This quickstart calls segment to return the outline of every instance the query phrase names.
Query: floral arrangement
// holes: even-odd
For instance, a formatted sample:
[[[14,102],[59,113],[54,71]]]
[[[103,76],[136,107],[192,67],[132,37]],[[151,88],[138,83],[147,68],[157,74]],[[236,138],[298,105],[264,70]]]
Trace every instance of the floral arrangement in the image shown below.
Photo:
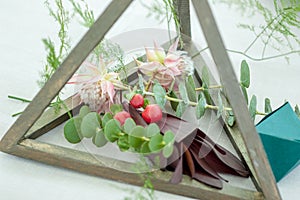
[[[226,180],[218,174],[225,171],[239,176],[248,177],[249,173],[241,161],[226,149],[209,138],[197,125],[180,118],[188,106],[194,107],[198,119],[203,116],[207,108],[219,109],[220,107],[207,104],[207,98],[205,92],[209,87],[209,82],[207,77],[200,88],[196,88],[193,78],[193,62],[186,52],[177,50],[178,39],[170,47],[167,52],[156,44],[153,49],[145,48],[146,60],[136,58],[138,81],[132,84],[122,80],[118,72],[109,70],[115,62],[105,62],[100,58],[97,64],[87,62],[83,64],[85,71],[73,76],[69,83],[79,85],[79,90],[77,94],[80,98],[83,104],[78,115],[68,120],[64,127],[65,138],[71,143],[78,143],[85,138],[91,138],[93,143],[98,147],[102,147],[109,142],[117,145],[121,151],[129,151],[141,154],[154,162],[159,157],[159,168],[174,170],[173,176],[170,181],[178,184],[182,178],[182,174],[186,174],[201,182],[216,188],[222,188],[222,180]],[[232,110],[223,106],[221,110]]]

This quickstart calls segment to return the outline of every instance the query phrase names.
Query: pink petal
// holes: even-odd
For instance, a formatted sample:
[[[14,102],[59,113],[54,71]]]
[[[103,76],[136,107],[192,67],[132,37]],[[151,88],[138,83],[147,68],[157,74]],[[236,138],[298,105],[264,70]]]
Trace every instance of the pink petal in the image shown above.
[[[168,67],[173,67],[177,65],[181,58],[180,57],[180,56],[173,54],[168,54],[165,59],[164,62],[164,64]]]
[[[151,62],[149,63],[144,63],[143,65],[139,66],[139,70],[144,74],[148,75],[152,75],[155,72],[161,67],[159,66],[163,66],[158,62]]]
[[[168,54],[170,53],[174,53],[177,49],[179,40],[179,37],[177,37],[176,41],[169,47]]]
[[[72,75],[74,76],[69,80],[67,84],[79,84],[84,83],[92,79],[91,75],[87,74],[74,74],[76,75]]]

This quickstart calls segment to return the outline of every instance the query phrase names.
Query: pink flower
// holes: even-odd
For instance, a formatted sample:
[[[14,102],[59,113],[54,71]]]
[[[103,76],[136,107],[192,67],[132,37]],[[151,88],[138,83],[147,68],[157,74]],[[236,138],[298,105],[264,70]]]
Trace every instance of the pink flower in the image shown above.
[[[116,95],[116,89],[122,89],[125,87],[119,78],[119,74],[114,72],[109,72],[105,69],[105,65],[101,60],[99,68],[95,65],[85,61],[83,65],[86,67],[86,72],[84,73],[75,74],[68,83],[71,84],[80,84],[80,89],[78,93],[81,97],[81,101],[90,106],[91,110],[96,111],[100,113],[109,111],[109,106],[117,100]]]
[[[144,63],[136,60],[139,69],[143,74],[153,78],[159,81],[162,86],[166,87],[170,86],[175,79],[175,77],[180,76],[186,69],[186,65],[192,63],[189,57],[183,56],[181,51],[177,51],[178,42],[178,38],[169,48],[167,55],[164,50],[155,43],[154,44],[154,49],[152,50],[145,48],[146,52],[147,62]]]

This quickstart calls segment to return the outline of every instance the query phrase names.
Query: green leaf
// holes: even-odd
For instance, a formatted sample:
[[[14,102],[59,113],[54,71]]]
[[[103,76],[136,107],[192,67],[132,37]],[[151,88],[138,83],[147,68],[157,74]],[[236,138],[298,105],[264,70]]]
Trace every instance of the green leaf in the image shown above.
[[[163,143],[163,136],[160,134],[158,134],[152,137],[151,138],[149,144],[149,148],[151,151],[152,152],[156,152],[163,148],[164,144]]]
[[[149,142],[147,141],[143,143],[140,148],[140,153],[146,154],[151,153],[151,151],[149,147]]]
[[[198,105],[197,103],[196,110],[196,115],[197,119],[199,119],[205,114],[206,106],[206,100],[203,93],[200,93],[199,98]]]
[[[166,92],[164,88],[158,83],[155,83],[153,87],[153,91],[155,100],[158,105],[163,109],[165,105],[166,101],[165,95],[166,97]]]
[[[95,136],[94,135],[92,141],[97,147],[101,147],[105,145],[107,142],[107,141],[104,134],[103,130],[102,129],[98,131],[97,132]]]
[[[299,119],[300,117],[300,111],[298,105],[296,105],[295,108],[295,112],[298,117]]]
[[[221,117],[224,110],[223,100],[222,99],[221,93],[219,90],[218,95],[218,105],[217,118]]]
[[[82,120],[81,127],[81,133],[83,137],[90,138],[97,134],[97,132],[100,128],[101,130],[100,124],[101,122],[99,114],[95,112],[90,112],[92,113],[88,113]]]
[[[138,82],[140,90],[143,91],[145,90],[144,85],[144,79],[142,75],[140,74],[138,74]]]
[[[105,136],[107,140],[111,142],[115,142],[119,138],[121,131],[120,125],[119,121],[115,120],[116,119],[112,119],[108,121],[105,126],[104,131]]]
[[[247,104],[248,106],[248,95],[246,87],[245,87],[242,85],[241,84],[241,88]]]
[[[177,110],[178,102],[172,101],[170,101],[171,106],[174,111],[176,111]],[[168,96],[172,98],[178,99],[178,98],[174,91],[171,91]]]
[[[69,119],[64,126],[64,135],[68,142],[75,144],[75,143],[79,143],[81,141],[82,135],[81,137],[81,132],[80,128],[81,122],[82,121],[81,117],[74,117],[70,119]]]
[[[177,117],[181,117],[185,111],[186,107],[186,104],[183,102],[179,102],[179,103],[176,110],[176,115]]]
[[[202,87],[206,87],[205,86],[208,88],[210,84],[209,71],[207,67],[205,65],[202,70]]]
[[[127,151],[130,147],[130,145],[128,141],[128,135],[125,134],[125,135],[120,136],[117,142],[117,144],[120,150],[123,151]]]
[[[253,95],[250,101],[249,110],[251,118],[253,121],[255,120],[257,104],[257,99],[255,95]]]
[[[125,121],[124,126],[123,124],[124,130],[124,132],[128,134],[129,134],[136,125],[135,121],[131,118],[127,118]]]
[[[179,85],[179,91],[182,99],[185,104],[188,104],[189,102],[189,100],[186,88],[184,83],[182,81]]]
[[[193,102],[197,102],[197,95],[195,89],[195,84],[193,79],[191,75],[189,76],[188,77],[186,81],[186,89],[188,96],[189,99]]]
[[[146,131],[144,127],[140,126],[135,126],[131,131],[128,136],[128,141],[130,145],[131,146],[135,148],[139,148],[145,140],[144,139],[146,135]]]
[[[82,118],[87,115],[87,114],[91,112],[90,108],[88,106],[84,105],[80,108],[79,116]]]
[[[265,98],[265,106],[264,109],[266,114],[267,112],[267,114],[272,112],[272,110],[271,103],[269,98]]]
[[[244,59],[241,64],[240,80],[241,84],[242,85],[246,88],[249,88],[250,84],[250,72],[249,67],[246,61]]]
[[[146,128],[146,137],[151,137],[157,134],[160,134],[160,129],[156,123],[153,123],[149,124]]]
[[[110,110],[114,116],[116,113],[123,111],[121,110],[123,110],[123,106],[120,104],[113,104],[110,106]]]
[[[235,117],[233,113],[233,111],[229,110],[231,111],[227,111],[227,116],[226,120],[227,124],[231,127],[235,124]]]
[[[164,157],[167,158],[171,156],[173,152],[174,148],[174,145],[173,144],[169,144],[164,147],[162,152]]]
[[[171,131],[166,131],[163,137],[163,141],[165,142],[165,145],[170,144],[174,144],[175,138],[174,133]]]
[[[105,114],[102,119],[102,127],[105,127],[106,123],[110,120],[113,119],[113,115],[112,117],[111,113],[105,113]]]
[[[147,106],[148,105],[151,103],[149,99],[148,98],[144,98],[144,102],[143,106],[144,110]]]

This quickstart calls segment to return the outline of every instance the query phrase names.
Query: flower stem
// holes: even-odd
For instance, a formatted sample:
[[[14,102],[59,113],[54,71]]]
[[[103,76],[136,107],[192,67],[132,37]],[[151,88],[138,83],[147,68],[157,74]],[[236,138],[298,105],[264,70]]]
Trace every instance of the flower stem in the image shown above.
[[[24,102],[25,103],[30,103],[31,101],[32,100],[25,99],[23,98],[10,95],[7,96],[9,97],[7,98],[12,99]]]
[[[263,113],[263,112],[256,111],[256,115],[260,115],[264,116],[268,114],[267,113]]]
[[[218,106],[206,104],[206,106],[205,107],[213,110],[217,110],[220,108]],[[232,111],[232,108],[227,107],[223,107],[224,110],[227,111]]]
[[[222,85],[211,85],[213,86],[209,86],[208,89],[219,89],[223,87]],[[195,91],[202,91],[207,88],[201,87],[197,88],[195,88]]]

